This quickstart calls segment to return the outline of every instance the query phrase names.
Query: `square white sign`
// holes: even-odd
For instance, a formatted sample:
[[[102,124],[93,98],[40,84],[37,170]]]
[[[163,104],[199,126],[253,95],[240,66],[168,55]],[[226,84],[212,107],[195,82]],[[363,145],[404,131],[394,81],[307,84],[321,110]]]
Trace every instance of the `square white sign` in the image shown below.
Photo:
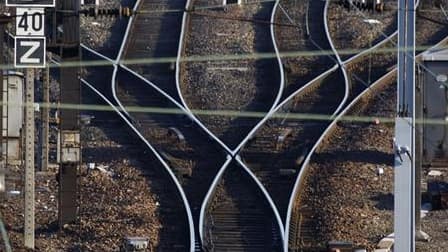
[[[16,8],[16,36],[44,36],[45,27],[44,22],[45,24],[45,19],[44,8]]]

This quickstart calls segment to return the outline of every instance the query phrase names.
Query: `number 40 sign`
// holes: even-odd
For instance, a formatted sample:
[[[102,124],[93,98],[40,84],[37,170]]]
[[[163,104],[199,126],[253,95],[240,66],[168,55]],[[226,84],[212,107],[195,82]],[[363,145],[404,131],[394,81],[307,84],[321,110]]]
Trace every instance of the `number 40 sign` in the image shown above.
[[[16,36],[44,36],[44,8],[16,8]]]

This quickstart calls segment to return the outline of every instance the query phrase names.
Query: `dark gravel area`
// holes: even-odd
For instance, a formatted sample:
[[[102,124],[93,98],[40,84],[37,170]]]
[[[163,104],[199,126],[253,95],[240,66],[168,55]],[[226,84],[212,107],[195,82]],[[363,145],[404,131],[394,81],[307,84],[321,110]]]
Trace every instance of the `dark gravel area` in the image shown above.
[[[150,184],[140,170],[143,165],[131,157],[124,157],[127,155],[116,155],[127,150],[109,138],[98,127],[88,127],[83,130],[84,162],[80,173],[80,202],[79,217],[75,224],[66,225],[59,233],[57,225],[57,168],[53,168],[46,173],[38,174],[36,182],[36,250],[41,251],[117,251],[122,243],[122,239],[127,236],[142,236],[150,239],[151,246],[157,247],[161,225],[158,221],[158,208],[159,204],[156,197],[151,192]],[[26,251],[23,247],[23,201],[21,195],[7,197],[0,206],[0,211],[7,228],[14,251]],[[11,189],[23,191],[22,174],[20,170],[16,168],[11,171],[18,180],[11,184]],[[100,169],[88,170],[86,166],[88,162],[94,162]],[[103,168],[106,172],[99,170]]]
[[[347,59],[357,53],[361,50],[366,49],[382,40],[391,34],[396,30],[396,12],[397,5],[396,1],[386,0],[385,3],[384,12],[381,13],[364,10],[364,11],[352,9],[348,10],[338,3],[339,1],[333,0],[330,4],[328,12],[328,24],[331,38],[342,59]],[[368,23],[368,20],[370,20],[379,23]]]
[[[117,56],[129,18],[103,17],[90,17],[80,16],[80,30],[81,42],[87,46],[92,48],[113,59]],[[125,7],[133,8],[135,0],[102,0],[100,3],[100,8],[107,9],[118,8],[120,4]]]
[[[416,242],[416,251],[429,251],[442,252],[447,251],[448,245],[448,209],[435,209],[428,212],[426,216],[422,218],[421,223],[423,231],[427,233],[430,237],[430,242]],[[438,170],[442,172],[442,175],[437,177],[427,175],[430,170],[424,169],[422,178],[423,178],[422,184],[427,185],[429,181],[437,181],[443,183],[448,183],[448,172],[446,169]],[[422,191],[425,195],[427,188],[423,186]],[[430,200],[423,198],[423,204]]]
[[[420,47],[416,50],[421,51],[426,50],[428,46],[431,46],[438,42],[445,37],[448,33],[448,19],[443,13],[440,8],[435,6],[434,1],[426,0],[421,0],[421,3],[419,7],[417,12],[416,33],[416,45]],[[446,0],[439,1],[442,5],[444,9],[448,9],[448,1]]]

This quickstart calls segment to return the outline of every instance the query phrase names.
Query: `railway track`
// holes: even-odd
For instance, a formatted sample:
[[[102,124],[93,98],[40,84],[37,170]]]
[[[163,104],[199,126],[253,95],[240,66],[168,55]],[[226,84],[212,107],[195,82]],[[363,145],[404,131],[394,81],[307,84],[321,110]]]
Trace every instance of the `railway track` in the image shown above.
[[[313,144],[318,139],[329,123],[329,118],[302,119],[290,117],[290,114],[312,114],[326,116],[334,115],[340,108],[347,92],[343,90],[342,85],[345,81],[343,73],[335,66],[328,71],[320,75],[287,98],[276,110],[275,114],[263,125],[243,149],[241,155],[245,163],[255,174],[271,195],[279,211],[283,221],[286,221],[286,216],[289,200],[287,192],[291,192],[300,166]],[[307,11],[316,19],[320,14],[321,32],[318,31],[318,20],[310,20],[315,25],[309,28],[310,34],[316,34],[315,36],[311,35],[312,43],[315,47],[317,37],[321,45],[316,47],[318,51],[322,49],[331,50],[330,43],[322,26],[325,26],[324,15],[326,6],[324,2],[313,1],[309,6]],[[288,16],[288,8],[280,7],[278,11]],[[327,58],[327,66],[332,61]],[[297,57],[295,61],[300,61],[302,57]],[[283,41],[279,39],[280,48]],[[287,81],[291,75],[287,73]],[[314,69],[312,64],[308,69]],[[280,113],[284,115],[275,116]],[[285,41],[287,45],[290,41]]]
[[[230,5],[225,8],[199,9],[206,5],[200,1],[194,1],[190,7],[195,10],[188,14],[185,30],[185,44],[183,54],[188,57],[213,56],[209,61],[179,62],[179,92],[185,106],[189,109],[238,110],[267,111],[275,105],[282,82],[277,69],[271,67],[278,65],[276,59],[219,59],[227,55],[248,55],[260,53],[274,53],[270,24],[273,2],[264,3],[252,2],[242,6]],[[201,211],[200,233],[203,248],[208,251],[258,251],[265,248],[271,251],[280,251],[282,247],[282,228],[262,188],[254,181],[249,172],[228,160],[219,173],[209,191]],[[258,121],[257,119],[215,116],[206,117],[198,115],[200,121],[231,149],[236,147]]]
[[[330,115],[334,113],[338,107],[344,95],[338,84],[345,82],[340,71],[336,71],[316,81],[313,87],[297,95],[279,109],[277,114],[282,113],[281,117],[274,117],[268,120],[241,152],[241,155],[244,162],[257,176],[269,192],[276,203],[283,221],[285,221],[289,198],[288,193],[292,190],[299,167],[314,141],[316,141],[329,122],[321,119],[314,120],[291,118],[288,114],[315,114]]]
[[[387,232],[391,229],[384,230],[384,226],[391,225],[390,218],[383,219],[369,211],[377,193],[384,192],[384,196],[393,186],[383,180],[375,182],[374,177],[376,177],[375,168],[383,164],[392,165],[393,156],[390,151],[390,144],[384,144],[384,136],[390,136],[390,125],[382,127],[378,132],[379,125],[369,131],[365,130],[371,123],[344,122],[340,128],[338,124],[332,124],[332,137],[325,138],[322,145],[317,149],[311,162],[305,167],[307,175],[303,182],[301,192],[295,199],[295,203],[292,209],[291,218],[289,225],[289,251],[325,251],[328,242],[332,240],[341,240],[353,242],[358,246],[362,245],[370,249],[376,245],[372,243],[367,244],[366,239],[380,239],[381,232]],[[394,74],[388,75],[366,90],[344,111],[344,115],[351,116],[366,116],[365,110],[372,105],[372,99],[376,98],[377,107],[391,109],[385,111],[393,114],[394,106],[384,100],[395,97],[393,92]],[[369,137],[377,136],[376,142],[368,141],[363,145],[356,145],[356,140],[361,141],[360,132],[364,132]],[[331,211],[347,211],[352,214],[343,218],[331,218]],[[360,231],[358,226],[350,224],[358,222],[368,227]],[[374,146],[387,146],[385,152],[378,150]],[[363,214],[369,218],[375,218],[375,221],[369,222],[362,218]],[[386,169],[388,179],[391,175],[390,169]],[[374,225],[378,226],[377,231],[372,231]],[[376,96],[381,91],[381,97]],[[359,232],[354,237],[353,232]],[[339,203],[339,208],[334,208]],[[387,116],[380,114],[376,116]]]
[[[182,57],[198,58],[203,57],[207,58],[196,61],[180,62],[179,85],[179,92],[183,99],[184,106],[192,110],[203,110],[226,111],[226,110],[267,112],[275,103],[282,85],[279,72],[280,67],[276,58],[253,58],[259,54],[274,54],[274,48],[270,26],[270,21],[274,2],[252,2],[242,5],[229,5],[224,8],[200,8],[204,3],[192,1],[190,6],[194,11],[188,12]],[[248,133],[258,121],[258,119],[235,116],[209,115],[196,114],[196,117],[215,135],[227,145],[230,149],[234,149]]]
[[[155,0],[140,0],[138,3],[138,9],[141,13],[136,16],[132,21],[132,25],[128,32],[129,36],[125,38],[127,41],[121,51],[123,55],[119,55],[125,62],[128,67],[153,83],[166,92],[172,97],[179,101],[177,94],[175,82],[175,59],[177,54],[182,26],[183,11],[186,5],[187,0],[175,0],[171,1]],[[163,61],[162,63],[152,62],[148,62],[149,59],[155,59]],[[126,63],[127,60],[131,61]]]
[[[325,240],[323,233],[319,233],[319,226],[324,225],[318,213],[310,211],[312,207],[310,201],[306,201],[302,197],[311,191],[318,195],[324,195],[330,191],[319,188],[309,188],[305,185],[316,185],[315,179],[320,176],[311,177],[307,176],[308,171],[312,165],[310,164],[317,162],[318,156],[313,158],[312,157],[313,150],[308,156],[301,168],[301,172],[295,186],[295,191],[300,187],[300,193],[293,193],[293,197],[290,202],[290,209],[289,220],[286,225],[288,229],[286,236],[289,241],[289,246],[292,251],[299,249],[305,250],[312,249],[322,249],[324,245],[321,240]],[[351,104],[347,106],[343,113],[344,114],[348,113],[352,109],[357,107],[361,108],[366,101],[367,97],[375,93],[374,89],[384,86],[392,82],[393,75],[392,72],[384,74],[385,66],[380,66],[376,75],[384,76],[369,88],[364,90],[356,88],[358,91],[352,93]],[[313,149],[317,149],[326,148],[329,138],[335,138],[336,121],[340,118],[338,117],[330,126],[321,137]],[[426,34],[436,34],[433,32],[418,33],[419,41],[428,41],[429,37],[425,38]],[[366,75],[365,70],[358,73],[361,81]],[[381,60],[384,62],[394,62],[394,58],[388,57],[388,60]],[[332,161],[334,168],[334,158],[331,162],[327,159],[327,163],[326,168]],[[360,59],[366,56],[365,55],[357,58]],[[355,110],[355,113],[359,112],[359,110]],[[337,177],[332,179],[337,181]],[[315,194],[312,198],[316,199]],[[358,87],[362,86],[358,83]],[[439,34],[439,41],[441,40]]]
[[[132,106],[132,105],[137,103],[137,102],[142,100],[144,98],[140,99],[141,98],[137,99],[134,98],[139,96],[139,94],[135,94],[137,93],[141,93],[137,91],[137,92],[133,94],[134,95],[135,95],[133,99],[129,94],[121,93],[126,97],[122,97],[127,101],[125,102],[129,102],[128,105],[128,106]],[[331,74],[325,74],[323,75],[315,81],[313,82],[318,83],[323,81],[321,79],[328,79],[332,78],[328,76]],[[163,120],[161,120],[156,124],[159,124],[159,122],[162,122],[163,127],[167,128],[165,127],[168,125],[164,125]],[[300,91],[307,90],[309,89],[305,88]],[[164,104],[167,104],[162,102],[164,101],[158,100]],[[284,110],[287,112],[290,110],[286,109]],[[301,92],[296,92],[296,94],[299,94]],[[295,106],[288,105],[288,106],[293,107]],[[338,78],[342,78],[340,76],[340,74]],[[149,97],[152,97],[152,95],[149,95]],[[153,122],[154,122],[154,120],[150,120]],[[277,139],[276,143],[278,141],[278,137]],[[320,85],[323,86],[327,86],[325,85]],[[130,99],[129,98],[130,96],[132,98]],[[163,144],[159,145],[162,146],[163,146]],[[142,74],[146,74],[144,73],[142,72]],[[129,99],[130,100],[127,100],[125,99]],[[126,77],[129,78],[129,77],[130,76]],[[141,97],[143,97],[142,94]],[[151,126],[153,125],[151,124],[150,124]],[[298,158],[300,156],[299,154]],[[295,95],[291,96],[292,97]],[[301,95],[296,95],[299,96]],[[158,97],[157,99],[159,99]],[[287,107],[286,105],[285,107]],[[156,119],[158,120],[160,119]]]
[[[235,162],[229,162],[225,172],[220,179],[220,183],[215,187],[213,199],[209,202],[205,212],[204,231],[203,238],[205,251],[282,251],[282,240],[280,228],[270,206],[266,200],[264,195],[254,183],[253,179]]]
[[[189,246],[188,236],[184,235],[189,233],[188,221],[183,203],[175,184],[157,158],[149,153],[143,143],[120,117],[116,113],[107,111],[88,111],[89,115],[94,116],[92,122],[92,126],[99,128],[107,139],[113,141],[110,146],[97,146],[93,151],[84,153],[86,157],[86,161],[93,158],[92,162],[99,164],[106,163],[122,162],[124,160],[131,160],[133,166],[137,167],[142,175],[149,184],[151,190],[148,194],[154,195],[158,208],[155,216],[145,216],[145,209],[140,209],[141,216],[139,216],[141,223],[136,225],[141,225],[140,229],[145,228],[144,232],[138,231],[142,235],[151,237],[151,247],[159,251],[185,251]],[[86,88],[84,92],[84,102],[88,104],[107,106],[107,102],[90,88]],[[154,228],[145,223],[146,218],[155,219],[159,224],[156,237],[149,233],[148,229]],[[114,200],[121,201],[122,207],[131,206],[133,202],[126,196],[121,194]],[[97,156],[98,148],[108,154],[101,156]],[[136,202],[136,209],[139,204],[143,204],[143,202]],[[136,224],[130,223],[127,228]],[[95,137],[102,137],[96,134]],[[131,183],[135,183],[136,178]],[[92,217],[96,213],[91,213]],[[112,191],[108,193],[117,193]],[[109,204],[106,202],[100,204]]]
[[[139,161],[138,166],[144,175],[150,183],[152,190],[160,205],[157,217],[161,225],[159,232],[159,237],[154,249],[163,251],[167,250],[174,251],[187,251],[190,247],[190,241],[187,234],[190,233],[190,229],[184,203],[173,179],[170,175],[166,168],[155,155],[151,153],[141,138],[135,135],[137,129],[131,129],[128,125],[132,122],[137,123],[138,121],[121,113],[122,118],[119,117],[120,113],[118,110],[116,112],[102,113],[95,114],[95,121],[99,123],[97,126],[103,129],[108,136],[119,144],[121,148],[113,151],[109,154],[115,153],[118,156],[126,156],[134,158]],[[107,105],[117,108],[120,107],[114,101],[113,93],[110,87],[106,76],[112,76],[113,70],[112,66],[101,66],[103,67],[86,68],[90,75],[86,79],[88,82],[95,83],[94,87],[85,88],[90,91],[85,97],[93,97],[94,104]],[[117,75],[120,79],[125,77],[121,73]],[[89,56],[94,59],[94,55]],[[103,96],[98,98],[99,94]]]
[[[285,222],[289,199],[288,194],[292,189],[301,164],[314,143],[319,137],[329,123],[328,119],[316,118],[311,120],[291,117],[290,114],[320,114],[324,116],[331,116],[339,111],[347,95],[344,85],[346,79],[343,72],[335,65],[327,71],[321,74],[291,94],[277,107],[274,114],[261,126],[244,147],[240,154],[246,165],[257,177],[270,194],[279,212],[283,222]],[[326,32],[325,11],[327,5],[321,1],[310,1],[305,9],[310,15],[310,25],[307,29],[310,36],[303,38],[316,50],[323,50],[330,51],[332,47]],[[289,9],[296,16],[302,12],[293,9],[295,2],[290,2],[285,9],[280,1],[277,15],[284,15],[291,18],[291,14],[287,14]],[[284,42],[288,47],[291,42],[278,39],[280,49]],[[328,55],[324,55],[328,66],[333,62]],[[319,71],[314,64],[309,67],[315,74]],[[286,73],[287,84],[294,74]],[[292,59],[298,62],[303,58],[299,56]]]
[[[208,189],[225,159],[226,153],[212,138],[200,129],[191,120],[173,101],[128,71],[118,71],[118,76],[116,88],[118,99],[145,138],[152,144],[160,155],[167,163],[179,182],[186,196],[192,216],[192,222],[190,228],[190,234],[197,234],[189,240],[191,250],[194,243],[197,248],[201,247],[198,226],[200,212],[203,200]],[[151,16],[154,21],[148,22],[144,21],[138,22],[138,17],[133,25],[123,53],[123,59],[132,59],[136,55],[142,57],[157,58],[174,57],[178,54],[179,42],[166,43],[166,37],[172,38],[181,36],[183,22],[179,15]],[[160,72],[164,66],[144,67],[139,69],[141,75],[159,87],[170,87],[172,91],[176,88],[176,75],[172,64],[165,64],[165,67],[171,67],[170,71]],[[141,11],[157,9],[164,10],[179,8],[179,6],[173,7],[173,1],[142,1],[139,10]],[[154,108],[162,108],[175,111],[177,110],[177,114],[153,113],[146,111],[137,112],[132,110],[133,107]],[[169,33],[166,29],[151,29],[155,23],[163,25],[176,26],[180,29],[170,29]],[[154,47],[154,51],[146,49],[146,53],[138,49],[145,47],[145,43],[152,45],[159,44],[163,46],[163,51],[158,47]],[[183,9],[186,3],[185,1],[177,1],[178,5],[184,4]],[[175,230],[176,225],[169,228]],[[168,95],[173,95],[169,90]],[[151,76],[159,76],[152,79]],[[188,237],[184,232],[184,238]],[[145,20],[144,16],[139,19]],[[188,250],[185,246],[183,251]]]
[[[331,50],[329,42],[324,29],[324,1],[311,1],[307,0],[303,1],[286,1],[280,0],[276,10],[275,19],[278,24],[274,28],[285,72],[285,88],[281,99],[285,99],[295,91],[322,73],[322,69],[328,69],[337,63]],[[315,55],[307,55],[306,52],[316,52]]]
[[[154,106],[168,108],[177,108],[173,104],[173,100],[166,96],[161,94],[159,90],[155,91],[148,85],[148,81],[143,81],[143,79],[130,69],[123,65],[119,67],[115,67],[112,76],[117,78],[115,87],[111,91],[106,88],[101,92],[109,94],[117,100],[112,105],[116,108],[120,107],[124,109],[123,118],[130,118],[127,120],[138,126],[133,130],[144,133],[140,136],[148,140],[156,147],[157,151],[160,155],[168,164],[166,168],[172,169],[177,176],[176,181],[180,181],[185,192],[188,197],[189,205],[196,221],[197,215],[202,198],[201,193],[206,193],[209,186],[207,182],[214,177],[213,170],[219,168],[219,154],[224,156],[220,150],[218,154],[210,147],[214,144],[210,142],[210,136],[206,136],[199,134],[192,126],[191,121],[182,116],[172,116],[155,115],[144,112],[131,111],[137,106],[146,108]],[[170,241],[174,248],[181,248],[185,249],[184,243],[186,235],[184,237],[184,241],[175,235],[183,225],[182,223],[177,227],[173,227],[170,223],[166,223],[171,225],[165,228],[174,232],[174,237]],[[136,48],[128,43],[121,47],[125,49],[120,54],[126,55],[128,48]],[[190,250],[195,239],[197,250],[200,246],[198,238],[194,239],[190,239]],[[194,143],[202,148],[193,149],[190,145]],[[280,236],[278,233],[272,232],[272,235]],[[191,228],[190,224],[190,234],[195,233]],[[179,138],[189,139],[181,142]],[[253,190],[259,189],[255,184]],[[201,147],[208,146],[211,148],[205,149]],[[258,198],[259,205],[262,199]],[[281,245],[279,241],[276,246]],[[129,31],[133,24],[131,23]],[[243,211],[248,209],[239,209]]]

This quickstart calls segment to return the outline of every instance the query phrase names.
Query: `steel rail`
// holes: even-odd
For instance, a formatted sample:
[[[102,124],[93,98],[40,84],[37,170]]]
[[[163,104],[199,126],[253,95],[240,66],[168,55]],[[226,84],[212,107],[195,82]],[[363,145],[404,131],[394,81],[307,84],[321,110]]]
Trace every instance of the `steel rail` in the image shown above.
[[[187,111],[178,101],[164,91],[155,84],[144,77],[140,74],[131,69],[125,65],[119,62],[118,63],[114,60],[113,60],[91,48],[81,43],[81,48],[86,50],[93,54],[94,54],[113,64],[117,65],[133,75],[144,82],[159,93],[169,100],[187,116],[209,135],[209,137],[213,139],[219,143],[211,134],[207,128],[199,121],[191,117],[191,112]],[[231,151],[225,144],[220,144],[230,155]]]
[[[176,71],[175,76],[176,84],[176,88],[183,107],[187,112],[189,117],[199,125],[203,130],[207,132],[208,135],[222,146],[227,152],[232,153],[232,150],[220,139],[205,126],[194,114],[188,106],[182,94],[180,86],[181,81],[180,80],[180,67],[185,41],[184,43],[187,26],[189,12],[184,11],[182,19],[182,24],[177,56],[176,59]],[[192,0],[187,0],[185,10],[188,10],[192,8]]]
[[[328,70],[311,81],[291,95],[279,105],[278,104],[271,108],[266,115],[248,134],[240,143],[234,151],[234,155],[237,155],[246,143],[254,136],[256,132],[272,115],[297,94],[306,89],[319,80],[326,77],[339,68],[342,70],[345,82],[345,94],[343,99],[338,107],[332,116],[335,116],[345,103],[348,98],[349,90],[348,78],[337,51],[336,50],[331,39],[328,29],[328,24],[326,16],[327,14],[328,3],[327,1],[325,8],[323,17],[327,40],[330,44],[331,48],[337,59],[338,63]],[[240,164],[257,183],[274,211],[279,226],[284,228],[281,232],[281,236],[283,243],[283,250],[287,252],[288,248],[287,238],[285,232],[287,228],[281,219],[278,209],[269,193],[260,181],[247,165],[242,161],[238,154],[237,159]],[[282,71],[282,86],[284,86],[284,74],[282,62],[275,37],[274,27],[271,24],[271,32],[275,47],[278,61]],[[277,0],[271,18],[271,23],[273,23],[277,9],[281,0]],[[281,99],[282,92],[279,95]]]
[[[319,79],[324,78],[333,72],[338,68],[338,64],[334,65],[334,66],[315,78],[293,93],[287,98],[279,104],[273,109],[269,111],[265,117],[257,124],[247,136],[233,152],[227,149],[227,151],[236,155],[247,142],[256,132],[269,118],[283,106],[297,95],[317,82]],[[114,61],[107,57],[84,45],[82,45],[84,49],[88,50],[93,53],[105,59],[111,61],[114,65],[118,64],[125,70],[130,72],[153,87],[159,92],[172,101],[178,106],[182,107],[177,101],[163,91],[151,82],[137,73],[128,68],[122,64],[118,61]],[[346,64],[355,59],[367,53],[367,50],[371,50],[382,45],[392,38],[394,34],[393,34],[388,37],[385,40],[381,41],[371,48],[363,51],[349,59],[343,62]],[[207,132],[208,131],[199,120],[189,117],[194,121],[202,128]],[[207,201],[213,188],[211,187],[204,201],[203,206]],[[189,112],[184,109],[182,109],[187,115],[192,114],[191,111]],[[200,224],[200,233],[202,230],[202,224]],[[290,228],[286,223],[285,228],[286,229]],[[199,222],[203,221],[203,217],[201,217]],[[221,141],[217,138],[213,139],[216,140]],[[287,239],[284,240],[286,243]],[[273,26],[271,23],[271,28]]]
[[[152,150],[158,159],[162,162],[172,178],[175,183],[177,188],[181,195],[185,208],[187,214],[189,230],[190,232],[189,236],[190,244],[190,252],[194,252],[195,242],[195,230],[193,218],[192,211],[187,198],[183,189],[178,180],[172,172],[171,169],[165,162],[162,158],[149,143],[145,138],[145,143],[147,143],[148,147]],[[130,115],[120,101],[116,93],[116,80],[118,69],[117,63],[120,61],[123,56],[124,51],[135,17],[131,16],[128,22],[125,33],[123,37],[121,45],[114,66],[114,70],[112,76],[111,86],[112,90],[112,94],[115,100],[119,106],[126,115],[130,117]],[[133,8],[133,11],[136,11],[139,7],[142,0],[137,0]],[[134,129],[134,126],[128,125]]]
[[[189,223],[190,233],[190,251],[193,252],[194,250],[194,229],[192,217],[191,209],[189,204],[185,193],[181,185],[172,171],[170,167],[157,151],[142,134],[116,106],[106,97],[99,91],[84,79],[79,79],[83,84],[88,87],[93,91],[107,103],[126,123],[134,132],[145,144],[153,153],[163,166],[168,173],[172,180],[175,184],[178,191],[182,199],[188,219]],[[193,228],[193,232],[191,231]]]
[[[239,156],[235,156],[240,151],[241,142],[236,148],[231,151],[231,156],[236,159],[243,169],[251,178],[256,184],[261,191],[268,202],[270,207],[274,214],[279,228],[281,238],[283,243],[284,237],[284,230],[285,228],[281,219],[278,209],[269,193],[256,176],[244,163]],[[280,100],[283,92],[285,79],[284,74],[284,70],[275,36],[274,25],[275,17],[279,4],[280,0],[276,0],[271,13],[270,28],[271,38],[274,48],[280,75],[280,83],[276,98],[265,117],[271,113],[276,107]],[[205,212],[211,198],[219,183],[220,179],[226,170],[230,161],[228,161],[217,174],[210,187],[202,204],[199,222],[199,230],[201,242],[204,245],[204,224]],[[182,36],[180,42],[177,61],[176,62],[176,85],[179,96],[185,108],[195,117],[186,103],[181,91],[180,84],[180,63],[183,51],[183,41],[185,36],[185,32],[188,13],[184,13],[184,17],[182,31]],[[188,0],[187,7],[187,9],[192,6],[188,5],[191,2]],[[244,138],[247,139],[251,132]]]
[[[300,93],[309,88],[314,84],[318,82],[318,80],[327,76],[336,70],[339,66],[339,64],[335,64],[335,65],[316,77],[294,92],[285,99],[278,104],[277,105],[274,109],[270,110],[264,118],[249,132],[245,139],[243,139],[235,150],[235,154],[234,155],[238,154],[244,146],[250,139],[254,137],[255,133],[263,126],[265,122],[271,118],[273,114],[277,111],[287,102]],[[330,38],[329,33],[326,33],[328,43],[332,43]],[[323,16],[324,20],[326,20],[325,16],[324,18]],[[332,48],[333,52],[335,51]],[[327,25],[326,23],[323,24]]]
[[[291,220],[291,214],[298,191],[305,177],[307,170],[307,166],[308,166],[312,156],[316,150],[325,138],[332,130],[336,124],[352,107],[354,105],[360,100],[362,96],[371,91],[371,89],[366,89],[345,107],[343,111],[336,116],[336,117],[325,130],[313,146],[303,163],[301,167],[294,186],[290,199],[287,212],[286,220],[285,241],[284,246],[289,247],[289,227]],[[390,76],[388,75],[392,75],[391,71],[376,81],[371,85],[372,88],[384,82],[382,81]]]
[[[116,79],[118,70],[117,66],[122,56],[132,25],[133,21],[136,18],[133,16],[131,16],[128,21],[125,33],[122,40],[118,54],[116,57],[114,66],[112,67],[114,68],[112,76],[111,85],[112,94],[114,98],[117,103],[123,110],[126,115],[129,116],[129,114],[124,108],[116,94]],[[134,5],[133,9],[134,13],[138,8],[140,4],[141,0],[137,0]]]
[[[303,181],[305,178],[308,166],[315,151],[327,136],[328,138],[330,133],[331,135],[332,130],[345,114],[349,112],[366,94],[372,91],[372,89],[379,85],[384,84],[384,82],[394,74],[397,70],[396,66],[392,70],[385,74],[376,81],[368,88],[367,88],[362,92],[348,104],[340,114],[333,120],[320,137],[316,142],[307,156],[300,169],[299,174],[294,185],[293,191],[290,198],[285,226],[286,227],[285,234],[285,243],[284,245],[288,246],[289,236],[289,228],[291,220],[291,215],[294,204],[295,199],[297,195],[299,189],[302,185]],[[442,40],[432,47],[416,56],[418,59],[426,52],[434,49],[448,42],[448,36]]]
[[[277,207],[269,193],[264,186],[256,176],[251,170],[242,160],[240,155],[236,155],[238,156],[235,156],[235,160],[243,167],[243,170],[247,172],[251,178],[255,181],[259,188],[260,189],[267,200],[270,206],[274,212],[274,214],[278,224],[281,236],[282,242],[285,238],[283,221],[282,221]]]
[[[181,82],[180,77],[180,71],[181,67],[180,65],[182,60],[183,48],[186,32],[188,18],[189,12],[184,12],[182,29],[181,34],[178,53],[176,61],[176,87],[183,106],[189,111],[194,118],[199,122],[199,120],[194,114],[189,107],[184,98],[180,86]],[[274,28],[274,21],[276,11],[280,0],[276,0],[271,15],[270,28],[271,38],[274,48],[278,64],[280,76],[280,80],[279,87],[276,98],[273,103],[273,104],[267,113],[273,110],[280,101],[281,97],[284,87],[284,73],[283,66],[281,62],[280,54],[278,49],[275,37]],[[235,156],[239,151],[239,146],[232,150],[217,137],[207,129],[211,136],[222,145],[226,146],[226,150],[230,150],[230,155]],[[193,8],[191,0],[187,0],[186,11]]]
[[[344,76],[346,87],[345,100],[349,99],[348,98],[348,77],[345,68],[346,65],[360,57],[372,51],[391,40],[396,32],[387,37],[383,40],[379,42],[372,47],[362,51],[356,55],[342,62],[332,41],[328,29],[327,14],[329,5],[327,0],[325,8],[324,15],[326,34],[331,46],[333,51],[337,55],[338,63],[309,82],[299,89],[294,92],[290,95],[284,100],[272,111],[261,120],[248,135],[247,139],[244,139],[241,143],[238,149],[241,150],[247,142],[248,140],[252,138],[259,129],[264,125],[266,121],[270,118],[287,103],[293,99],[296,96],[308,89],[320,80],[328,76],[339,68],[342,68]],[[290,214],[290,206],[288,206],[288,211],[285,226],[284,249],[286,252],[288,249],[289,232]],[[342,102],[339,107],[332,115],[334,118],[343,107]],[[417,0],[418,4],[419,0]]]
[[[178,51],[176,59],[176,70],[175,74],[176,88],[183,107],[188,114],[188,116],[206,132],[209,136],[223,147],[228,153],[232,153],[232,150],[220,139],[205,126],[192,112],[185,101],[181,91],[180,84],[180,67],[185,41],[184,43],[187,26],[189,12],[184,11],[182,19],[181,31],[179,40]],[[192,7],[192,0],[187,0],[186,3],[185,10],[190,10]]]
[[[228,155],[226,160],[214,178],[212,184],[207,192],[205,197],[202,203],[200,212],[199,223],[199,235],[201,242],[201,244],[204,244],[205,240],[204,233],[204,226],[206,211],[209,205],[211,199],[217,187],[218,186],[212,186],[218,184],[224,174],[224,173],[227,169],[228,166],[234,158],[230,155]]]
[[[142,76],[131,69],[130,69],[124,65],[120,64],[119,66],[125,70],[132,74],[149,85],[167,98],[180,109],[184,112],[184,114],[190,117],[190,113],[172,97],[162,90],[156,85]],[[100,53],[82,44],[81,47],[86,50],[108,61],[112,64],[116,64],[115,61]],[[205,217],[202,215],[206,212],[204,212],[203,213],[201,209],[200,223],[198,227],[202,227],[202,222]],[[210,193],[209,192],[206,196],[206,200],[203,202],[209,201],[208,197],[210,197]],[[203,229],[199,228],[200,236],[200,237],[202,241],[202,233],[201,235],[202,230]],[[132,115],[127,115],[127,117],[132,119]],[[230,154],[230,149],[228,152],[229,156]],[[133,122],[129,122],[132,124],[133,126]],[[161,157],[162,159],[163,161],[163,157]],[[130,127],[132,127],[131,124]]]
[[[324,26],[326,34],[327,37],[331,48],[336,57],[339,66],[343,74],[345,83],[345,92],[344,97],[338,108],[336,110],[335,114],[337,114],[344,106],[348,100],[350,93],[350,82],[345,66],[342,61],[337,50],[336,49],[329,31],[328,20],[327,15],[328,17],[328,10],[330,3],[331,0],[327,0],[324,9]]]
[[[323,15],[327,39],[339,63],[334,66],[308,83],[297,91],[290,95],[287,100],[283,101],[279,106],[278,103],[281,97],[284,84],[284,75],[283,66],[277,44],[273,25],[276,12],[281,0],[277,0],[271,16],[271,34],[276,52],[277,58],[281,71],[281,89],[276,100],[277,104],[274,105],[262,119],[248,134],[233,151],[232,155],[239,157],[238,153],[241,149],[254,135],[259,128],[278,110],[293,97],[313,84],[322,78],[324,78],[340,67],[344,75],[346,92],[343,100],[332,116],[335,116],[342,108],[348,98],[349,92],[348,78],[340,58],[331,39],[328,29],[327,15],[328,1],[325,6],[324,15]],[[270,196],[270,195],[260,181],[251,170],[246,166],[242,160],[237,158],[238,161],[255,181],[262,191],[274,212],[279,225],[284,227],[285,229],[288,227],[283,224],[277,207]],[[214,190],[219,180],[212,182],[212,186],[209,190],[209,192]],[[283,243],[285,244],[286,239],[284,231],[283,229],[281,232]],[[203,227],[201,224],[200,232],[203,232]],[[286,251],[288,246],[284,246],[284,250]],[[200,220],[203,224],[203,215]],[[181,97],[180,88],[179,87],[178,90]]]

